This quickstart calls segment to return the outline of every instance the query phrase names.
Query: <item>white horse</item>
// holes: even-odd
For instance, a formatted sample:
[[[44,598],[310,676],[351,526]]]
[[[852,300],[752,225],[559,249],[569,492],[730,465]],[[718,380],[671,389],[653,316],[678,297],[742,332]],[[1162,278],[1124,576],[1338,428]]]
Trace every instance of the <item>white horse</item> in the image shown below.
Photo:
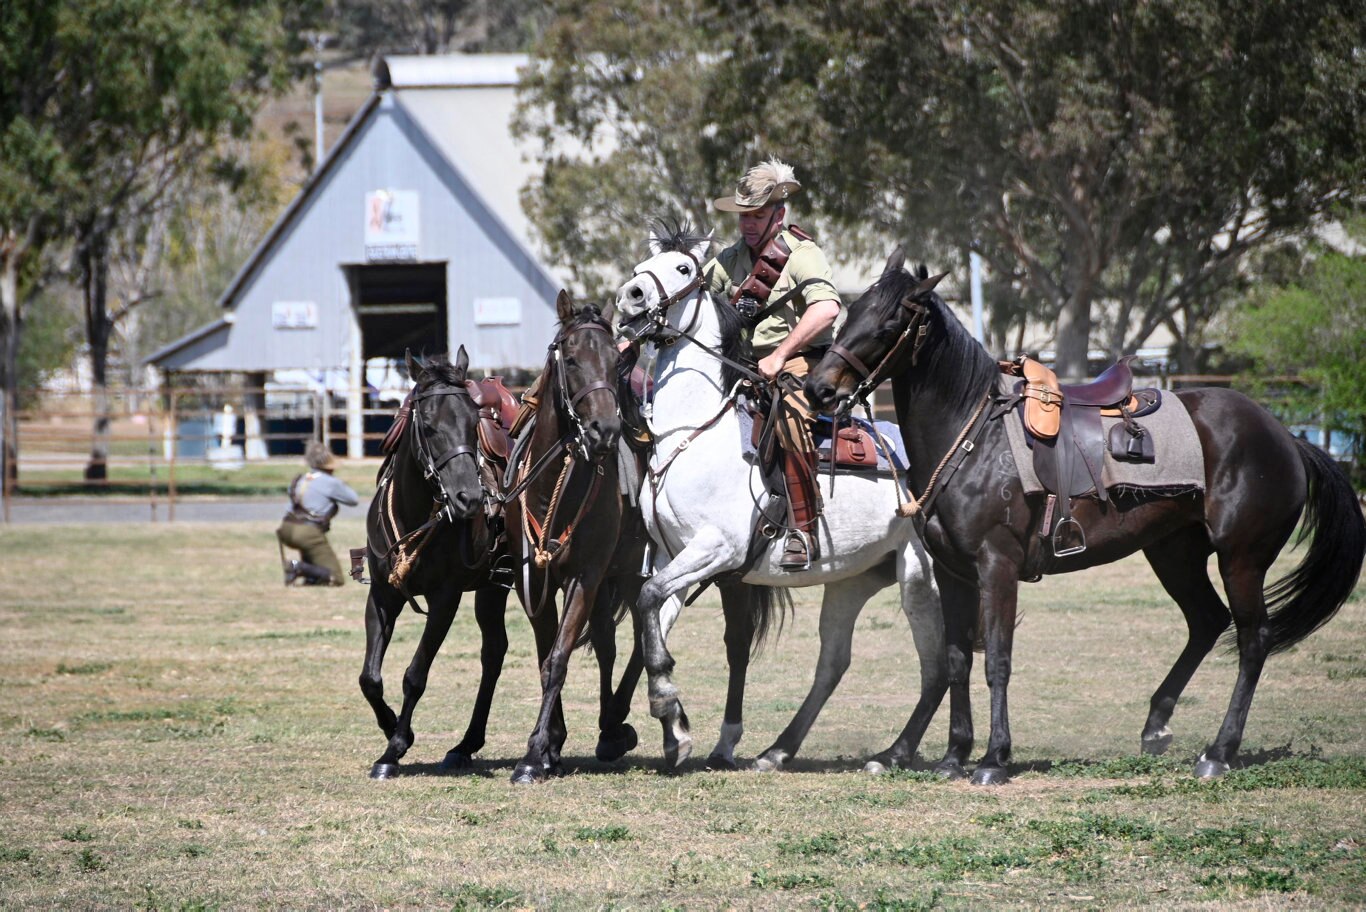
[[[644,586],[638,603],[652,714],[665,723],[665,758],[676,766],[691,753],[689,726],[670,675],[674,664],[664,642],[687,588],[745,566],[753,532],[769,499],[761,479],[742,451],[742,424],[733,403],[736,371],[716,355],[738,358],[739,316],[724,302],[714,301],[699,280],[700,261],[710,241],[679,232],[670,239],[651,233],[651,257],[636,267],[633,278],[619,289],[617,306],[627,331],[640,330],[639,338],[673,342],[655,346],[653,408],[649,423],[655,438],[650,474],[641,491],[641,508],[656,550],[653,576]],[[942,616],[930,562],[910,519],[897,517],[896,481],[880,475],[841,473],[833,497],[827,475],[820,480],[826,508],[818,529],[820,556],[806,571],[780,570],[781,536],[767,546],[743,577],[743,583],[777,587],[825,586],[820,622],[820,658],[812,689],[791,723],[754,764],[758,770],[780,769],[793,755],[848,666],[855,619],[872,595],[895,582],[920,656],[922,697],[896,744],[867,763],[870,771],[908,764],[948,685]],[[712,759],[733,762],[733,752],[743,732],[741,723],[727,719]]]

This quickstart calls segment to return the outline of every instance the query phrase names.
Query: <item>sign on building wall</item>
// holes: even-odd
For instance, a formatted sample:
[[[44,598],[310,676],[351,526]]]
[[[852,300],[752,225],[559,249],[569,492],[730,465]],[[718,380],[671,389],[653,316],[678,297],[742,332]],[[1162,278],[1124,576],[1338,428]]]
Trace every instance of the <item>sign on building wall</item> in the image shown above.
[[[417,260],[420,240],[419,197],[417,191],[401,190],[373,190],[366,193],[365,204],[364,250],[367,262],[411,262]]]
[[[280,330],[307,330],[316,329],[318,325],[318,311],[316,303],[311,301],[277,301],[272,303],[272,328]]]
[[[521,323],[521,303],[519,298],[476,298],[473,302],[474,321],[476,325],[516,325]]]

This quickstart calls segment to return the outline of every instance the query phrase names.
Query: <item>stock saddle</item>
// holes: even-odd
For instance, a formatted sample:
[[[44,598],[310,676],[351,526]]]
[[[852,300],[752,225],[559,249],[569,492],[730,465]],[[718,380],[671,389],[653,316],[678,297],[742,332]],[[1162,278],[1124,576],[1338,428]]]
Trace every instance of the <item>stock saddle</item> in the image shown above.
[[[1060,385],[1054,372],[1038,362],[1023,356],[1015,361],[1000,363],[1006,375],[1021,377],[1014,390],[1032,454],[1035,472],[1048,495],[1040,536],[1050,538],[1055,557],[1079,553],[1087,548],[1083,529],[1071,515],[1071,498],[1093,494],[1103,503],[1110,499],[1101,475],[1105,453],[1120,461],[1154,462],[1155,454],[1151,434],[1135,420],[1156,411],[1162,402],[1159,389],[1132,390],[1134,379],[1130,366],[1134,356],[1122,358],[1089,384]],[[1121,418],[1106,434],[1101,416]]]

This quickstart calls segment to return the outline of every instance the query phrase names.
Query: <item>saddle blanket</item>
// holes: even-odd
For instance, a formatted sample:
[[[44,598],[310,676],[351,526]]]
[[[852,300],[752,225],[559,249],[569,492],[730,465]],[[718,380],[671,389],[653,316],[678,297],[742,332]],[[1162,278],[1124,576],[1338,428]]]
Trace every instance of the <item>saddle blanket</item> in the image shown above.
[[[877,446],[877,472],[891,472],[884,445],[890,445],[897,473],[904,473],[907,469],[909,462],[899,427],[895,423],[880,420],[871,425],[864,419],[854,417],[853,421],[865,429],[870,429],[875,439],[879,433],[886,444]],[[739,419],[743,456],[751,461],[756,453],[753,443],[753,416],[743,404],[743,399],[736,409]],[[822,462],[828,463],[830,453],[832,421],[822,415],[816,421],[812,435]],[[866,469],[848,469],[852,471],[869,471]],[[844,466],[836,471],[845,471]],[[828,471],[828,465],[821,470]]]
[[[1155,458],[1153,463],[1116,461],[1106,452],[1103,460],[1102,479],[1107,490],[1112,492],[1137,489],[1148,493],[1173,496],[1205,490],[1205,471],[1200,440],[1187,410],[1177,395],[1170,391],[1164,391],[1160,408],[1137,421],[1153,436]],[[1026,439],[1026,434],[1017,411],[1013,410],[1001,419],[1005,421],[1012,454],[1026,494],[1046,491],[1035,473],[1032,452]],[[1111,428],[1123,420],[1118,417],[1101,417],[1106,440]]]

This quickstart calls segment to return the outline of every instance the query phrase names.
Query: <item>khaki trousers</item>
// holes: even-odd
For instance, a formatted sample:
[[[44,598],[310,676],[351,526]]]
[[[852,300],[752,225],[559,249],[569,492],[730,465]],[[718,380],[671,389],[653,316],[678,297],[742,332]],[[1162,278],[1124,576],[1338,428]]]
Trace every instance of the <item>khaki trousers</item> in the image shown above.
[[[327,569],[332,576],[332,585],[337,586],[344,585],[345,577],[338,558],[328,541],[324,532],[315,523],[284,521],[276,531],[277,537],[285,546],[299,550],[303,561]]]

